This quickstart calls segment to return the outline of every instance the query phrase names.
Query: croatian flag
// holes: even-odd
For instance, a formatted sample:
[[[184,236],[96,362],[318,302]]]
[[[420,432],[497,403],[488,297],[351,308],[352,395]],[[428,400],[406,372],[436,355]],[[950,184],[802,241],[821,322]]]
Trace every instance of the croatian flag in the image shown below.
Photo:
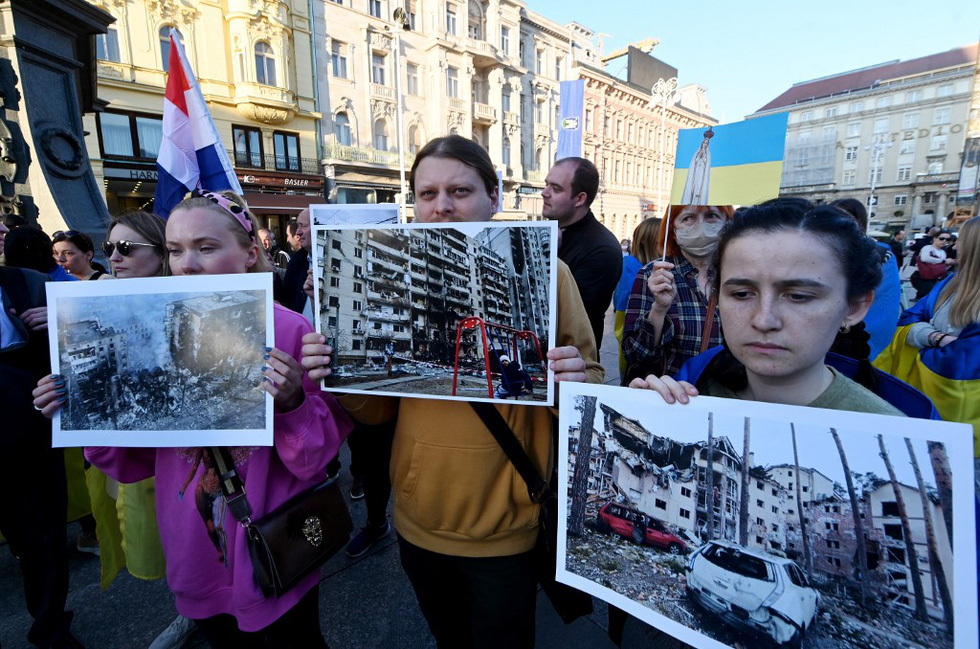
[[[199,187],[212,191],[229,190],[241,194],[242,190],[230,160],[219,136],[214,122],[186,56],[179,35],[171,29],[167,88],[165,94],[161,144],[157,160],[158,178],[154,201],[154,212],[165,219],[187,192]]]

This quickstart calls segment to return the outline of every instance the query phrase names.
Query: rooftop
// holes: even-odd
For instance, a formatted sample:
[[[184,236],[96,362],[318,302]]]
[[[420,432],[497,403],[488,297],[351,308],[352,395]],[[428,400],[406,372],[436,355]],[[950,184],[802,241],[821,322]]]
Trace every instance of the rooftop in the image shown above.
[[[895,60],[817,79],[797,83],[755,112],[761,112],[794,105],[804,102],[871,89],[888,80],[903,78],[967,65],[973,65],[977,62],[979,42],[939,53],[905,61]]]

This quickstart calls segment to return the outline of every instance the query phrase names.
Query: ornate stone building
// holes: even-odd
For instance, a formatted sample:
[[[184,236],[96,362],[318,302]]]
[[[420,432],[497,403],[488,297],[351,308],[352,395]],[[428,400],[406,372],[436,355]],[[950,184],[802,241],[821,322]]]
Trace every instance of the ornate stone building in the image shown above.
[[[108,104],[104,113],[85,117],[86,143],[97,179],[103,184],[110,212],[149,206],[155,189],[155,162],[162,134],[161,121],[169,51],[169,29],[176,28],[183,38],[185,49],[250,204],[266,223],[281,232],[287,219],[311,202],[322,202],[323,177],[315,137],[318,115],[315,107],[308,3],[304,0],[89,0],[116,18],[108,33],[96,38],[98,94]]]

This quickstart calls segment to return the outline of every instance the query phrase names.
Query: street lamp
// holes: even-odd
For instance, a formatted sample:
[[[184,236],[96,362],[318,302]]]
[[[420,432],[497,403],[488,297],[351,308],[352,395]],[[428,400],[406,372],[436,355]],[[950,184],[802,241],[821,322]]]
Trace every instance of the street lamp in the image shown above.
[[[870,231],[872,211],[876,203],[876,199],[874,195],[877,177],[878,165],[882,154],[885,149],[893,146],[892,141],[883,141],[887,139],[887,134],[883,133],[877,133],[873,135],[873,141],[864,147],[866,151],[871,151],[870,188],[868,202],[868,229]]]
[[[395,62],[396,108],[396,126],[398,145],[400,184],[400,210],[402,222],[407,222],[407,198],[404,147],[403,101],[401,86],[401,64],[400,60],[401,42],[401,32],[410,31],[411,28],[406,11],[401,7],[396,7],[393,13],[395,25],[394,35],[395,53]]]
[[[659,78],[652,89],[652,96],[661,106],[660,151],[660,161],[657,186],[658,196],[658,213],[664,213],[663,197],[665,172],[665,140],[666,114],[667,106],[674,101],[677,90],[678,81],[676,77],[669,79]]]

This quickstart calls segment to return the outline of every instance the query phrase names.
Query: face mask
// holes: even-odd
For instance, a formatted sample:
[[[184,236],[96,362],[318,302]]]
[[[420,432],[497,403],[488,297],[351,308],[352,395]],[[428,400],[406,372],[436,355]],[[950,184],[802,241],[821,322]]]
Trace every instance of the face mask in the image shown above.
[[[717,246],[720,236],[720,232],[724,224],[723,222],[711,224],[700,222],[689,228],[675,230],[676,241],[683,252],[695,257],[706,257],[713,253]]]

